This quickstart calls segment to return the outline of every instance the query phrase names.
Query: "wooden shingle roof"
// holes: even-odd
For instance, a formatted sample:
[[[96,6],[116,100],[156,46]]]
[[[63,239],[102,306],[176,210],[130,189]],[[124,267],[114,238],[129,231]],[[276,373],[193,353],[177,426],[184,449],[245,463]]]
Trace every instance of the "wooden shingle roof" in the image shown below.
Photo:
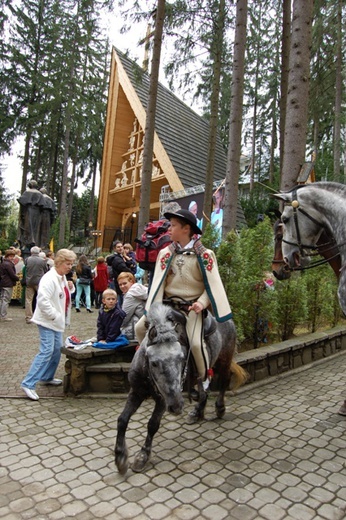
[[[208,148],[209,124],[168,89],[159,83],[158,88],[155,129],[185,189],[205,182]],[[144,108],[146,109],[149,95],[149,75],[142,70],[136,63],[116,48],[115,50]],[[218,138],[216,147],[214,181],[221,180],[226,176],[226,153],[222,146],[221,142]]]

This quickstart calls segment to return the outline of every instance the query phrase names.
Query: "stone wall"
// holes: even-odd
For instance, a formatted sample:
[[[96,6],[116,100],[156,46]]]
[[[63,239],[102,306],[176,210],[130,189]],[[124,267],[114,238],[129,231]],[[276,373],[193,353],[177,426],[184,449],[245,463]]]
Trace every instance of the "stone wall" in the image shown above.
[[[339,353],[346,350],[346,326],[338,326],[323,332],[319,332],[303,335],[292,339],[240,353],[236,354],[236,361],[240,365],[249,373],[249,378],[248,383],[252,383],[293,370]]]
[[[258,382],[310,364],[346,350],[346,326],[339,326],[327,331],[303,335],[293,339],[237,354],[235,359],[249,374],[248,383]],[[61,352],[66,356],[64,386],[64,392],[68,395],[76,395],[88,393],[127,393],[129,389],[127,378],[130,363],[135,352],[136,342],[132,342],[128,347],[112,350],[96,349],[92,347],[77,351],[63,347]],[[218,378],[216,374],[212,381],[211,388],[214,391],[218,389]]]

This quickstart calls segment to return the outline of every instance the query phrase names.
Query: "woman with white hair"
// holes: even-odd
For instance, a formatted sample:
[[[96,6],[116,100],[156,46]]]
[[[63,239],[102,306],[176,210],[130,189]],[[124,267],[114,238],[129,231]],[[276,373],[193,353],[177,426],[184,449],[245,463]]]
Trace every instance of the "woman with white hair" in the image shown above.
[[[39,397],[35,390],[36,384],[40,381],[46,385],[50,385],[57,386],[62,384],[62,380],[54,378],[55,373],[59,364],[63,342],[63,334],[65,327],[70,322],[71,300],[71,293],[75,291],[73,281],[67,281],[66,276],[71,270],[76,257],[73,251],[66,249],[62,249],[57,252],[55,259],[54,266],[41,278],[38,289],[36,308],[31,322],[38,324],[40,339],[40,351],[35,357],[30,368],[21,385],[23,390],[29,399],[38,401]]]

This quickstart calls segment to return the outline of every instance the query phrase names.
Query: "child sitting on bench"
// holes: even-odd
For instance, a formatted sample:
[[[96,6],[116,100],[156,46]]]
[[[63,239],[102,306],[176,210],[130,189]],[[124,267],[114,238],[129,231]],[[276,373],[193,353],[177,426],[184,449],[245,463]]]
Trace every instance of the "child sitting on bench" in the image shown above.
[[[117,301],[117,293],[112,289],[106,289],[102,295],[102,306],[98,314],[97,327],[97,343],[113,343],[121,333],[121,326],[126,314],[120,307]]]

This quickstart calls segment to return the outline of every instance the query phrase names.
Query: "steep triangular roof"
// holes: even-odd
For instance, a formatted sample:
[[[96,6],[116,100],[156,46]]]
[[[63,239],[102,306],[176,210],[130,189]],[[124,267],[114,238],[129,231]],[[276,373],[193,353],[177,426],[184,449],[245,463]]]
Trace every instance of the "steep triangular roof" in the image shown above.
[[[139,211],[142,177],[144,134],[149,88],[149,76],[132,60],[119,50],[113,48],[110,77],[100,185],[97,228],[102,231],[103,247],[108,248],[114,236],[130,242],[137,234],[137,216]],[[159,218],[161,194],[171,192],[180,194],[204,183],[207,163],[208,123],[204,120],[163,85],[159,84],[157,102],[150,201],[150,219]],[[214,182],[224,180],[226,169],[226,155],[219,139],[216,148]],[[238,204],[238,222],[244,224],[244,215]]]
[[[159,83],[158,88],[156,118],[155,126],[157,134],[165,149],[185,189],[205,182],[208,147],[209,126],[208,122],[195,112],[166,87]],[[117,54],[144,108],[147,107],[149,92],[149,75],[142,70],[137,64],[123,53],[116,49]],[[215,159],[214,181],[224,179],[226,171],[226,154],[219,138],[217,141]]]

